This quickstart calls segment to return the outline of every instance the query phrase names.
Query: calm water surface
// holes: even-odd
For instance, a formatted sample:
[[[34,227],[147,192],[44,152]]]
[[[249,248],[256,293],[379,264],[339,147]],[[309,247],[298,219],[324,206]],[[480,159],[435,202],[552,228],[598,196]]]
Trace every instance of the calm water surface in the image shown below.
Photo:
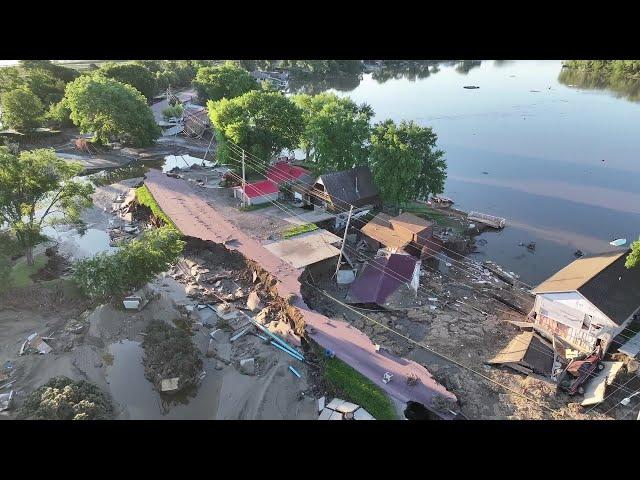
[[[448,163],[448,177],[444,194],[455,199],[457,207],[506,217],[509,225],[501,232],[481,235],[487,242],[476,255],[476,259],[491,259],[520,274],[523,280],[535,285],[574,259],[573,253],[577,248],[586,253],[611,250],[610,241],[622,237],[632,240],[640,235],[640,104],[626,100],[624,95],[607,90],[591,90],[562,84],[557,80],[561,70],[561,61],[483,61],[465,74],[453,66],[440,66],[438,72],[421,79],[394,78],[383,82],[376,81],[371,74],[365,74],[357,87],[350,91],[336,90],[337,95],[349,95],[356,103],[368,102],[376,112],[375,119],[414,120],[423,126],[432,126],[439,138],[438,146],[445,150]],[[531,253],[517,243],[536,241],[536,252]],[[478,90],[463,89],[464,85],[478,85]]]

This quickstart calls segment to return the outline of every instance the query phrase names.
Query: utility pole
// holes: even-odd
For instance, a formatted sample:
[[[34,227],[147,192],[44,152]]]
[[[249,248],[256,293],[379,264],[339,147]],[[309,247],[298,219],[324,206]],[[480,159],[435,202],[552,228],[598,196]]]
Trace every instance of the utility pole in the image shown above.
[[[346,225],[341,248],[339,258],[337,264],[335,275],[337,276],[337,274],[340,268],[341,262],[342,257],[346,242],[346,239],[350,222],[351,217],[352,215],[353,205],[351,205],[350,208],[348,217]]]
[[[246,183],[245,174],[245,152],[243,148],[242,153],[242,201],[242,205],[245,206],[245,197],[246,199],[245,188]]]

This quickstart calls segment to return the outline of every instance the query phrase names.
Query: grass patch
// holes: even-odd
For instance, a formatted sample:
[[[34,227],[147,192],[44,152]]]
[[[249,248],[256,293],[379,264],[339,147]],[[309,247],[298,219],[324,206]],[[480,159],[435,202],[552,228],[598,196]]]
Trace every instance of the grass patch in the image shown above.
[[[418,216],[433,222],[438,225],[445,227],[449,227],[456,231],[460,232],[464,230],[458,219],[447,214],[433,209],[425,205],[419,204],[410,204],[403,207],[403,212],[413,213]]]
[[[27,265],[26,257],[22,257],[16,261],[9,276],[10,287],[23,288],[33,285],[33,281],[30,276],[35,273],[46,265],[49,259],[44,253],[34,256],[34,264],[31,266]]]
[[[179,231],[175,224],[172,221],[162,210],[159,206],[146,186],[146,184],[136,189],[136,197],[139,203],[148,207],[156,217],[160,218],[168,225]]]
[[[239,208],[240,211],[244,211],[245,212],[250,211],[257,210],[269,207],[272,205],[271,202],[266,202],[264,203],[244,206]]]
[[[309,232],[318,229],[318,226],[313,223],[308,223],[301,225],[295,225],[284,230],[282,234],[285,239],[290,238],[299,234]]]
[[[391,401],[381,389],[368,379],[346,364],[337,358],[333,358],[325,361],[325,378],[330,386],[335,390],[337,394],[347,400],[360,405],[378,420],[397,420],[396,412]]]

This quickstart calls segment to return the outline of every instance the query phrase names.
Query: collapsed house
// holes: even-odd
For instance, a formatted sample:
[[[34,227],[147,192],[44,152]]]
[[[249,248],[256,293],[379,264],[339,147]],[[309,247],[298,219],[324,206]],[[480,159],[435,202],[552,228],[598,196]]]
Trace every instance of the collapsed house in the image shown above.
[[[432,256],[441,249],[441,245],[433,235],[433,223],[409,213],[403,213],[395,217],[381,212],[360,229],[370,249],[376,250],[384,248],[393,253],[407,253],[418,258],[427,258]]]
[[[419,286],[421,262],[411,255],[393,253],[387,256],[378,257],[367,263],[359,276],[353,282],[348,293],[347,302],[354,304],[375,304],[380,306],[391,307],[402,304],[409,300],[415,300]]]
[[[264,245],[264,248],[296,268],[304,268],[310,265],[337,257],[340,253],[339,246],[341,242],[341,238],[324,229],[317,229],[317,230],[300,234],[292,238],[279,241]]]
[[[586,256],[576,260],[540,284],[532,291],[536,296],[534,307],[530,315],[532,321],[546,331],[556,335],[583,352],[592,352],[599,339],[604,351],[611,345],[611,341],[628,326],[640,310],[640,269],[627,269],[624,265],[629,249]]]

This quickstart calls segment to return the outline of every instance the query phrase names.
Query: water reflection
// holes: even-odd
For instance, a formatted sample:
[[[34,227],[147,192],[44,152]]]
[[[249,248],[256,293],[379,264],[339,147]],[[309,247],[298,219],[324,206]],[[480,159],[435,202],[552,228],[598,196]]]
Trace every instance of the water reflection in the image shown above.
[[[633,101],[640,101],[640,80],[623,77],[613,74],[609,75],[605,74],[597,74],[590,72],[568,68],[562,68],[558,77],[558,81],[563,84],[572,87],[576,87],[595,90],[608,90],[615,93],[616,97],[623,98]]]
[[[304,78],[291,78],[289,81],[289,92],[294,93],[303,93],[311,95],[315,95],[324,91],[331,89],[347,92],[352,90],[358,87],[362,78],[362,74],[346,74],[331,76],[320,75],[314,76],[308,76]]]
[[[469,71],[480,66],[482,62],[478,60],[463,60],[456,66],[455,71],[466,76],[469,72]]]

